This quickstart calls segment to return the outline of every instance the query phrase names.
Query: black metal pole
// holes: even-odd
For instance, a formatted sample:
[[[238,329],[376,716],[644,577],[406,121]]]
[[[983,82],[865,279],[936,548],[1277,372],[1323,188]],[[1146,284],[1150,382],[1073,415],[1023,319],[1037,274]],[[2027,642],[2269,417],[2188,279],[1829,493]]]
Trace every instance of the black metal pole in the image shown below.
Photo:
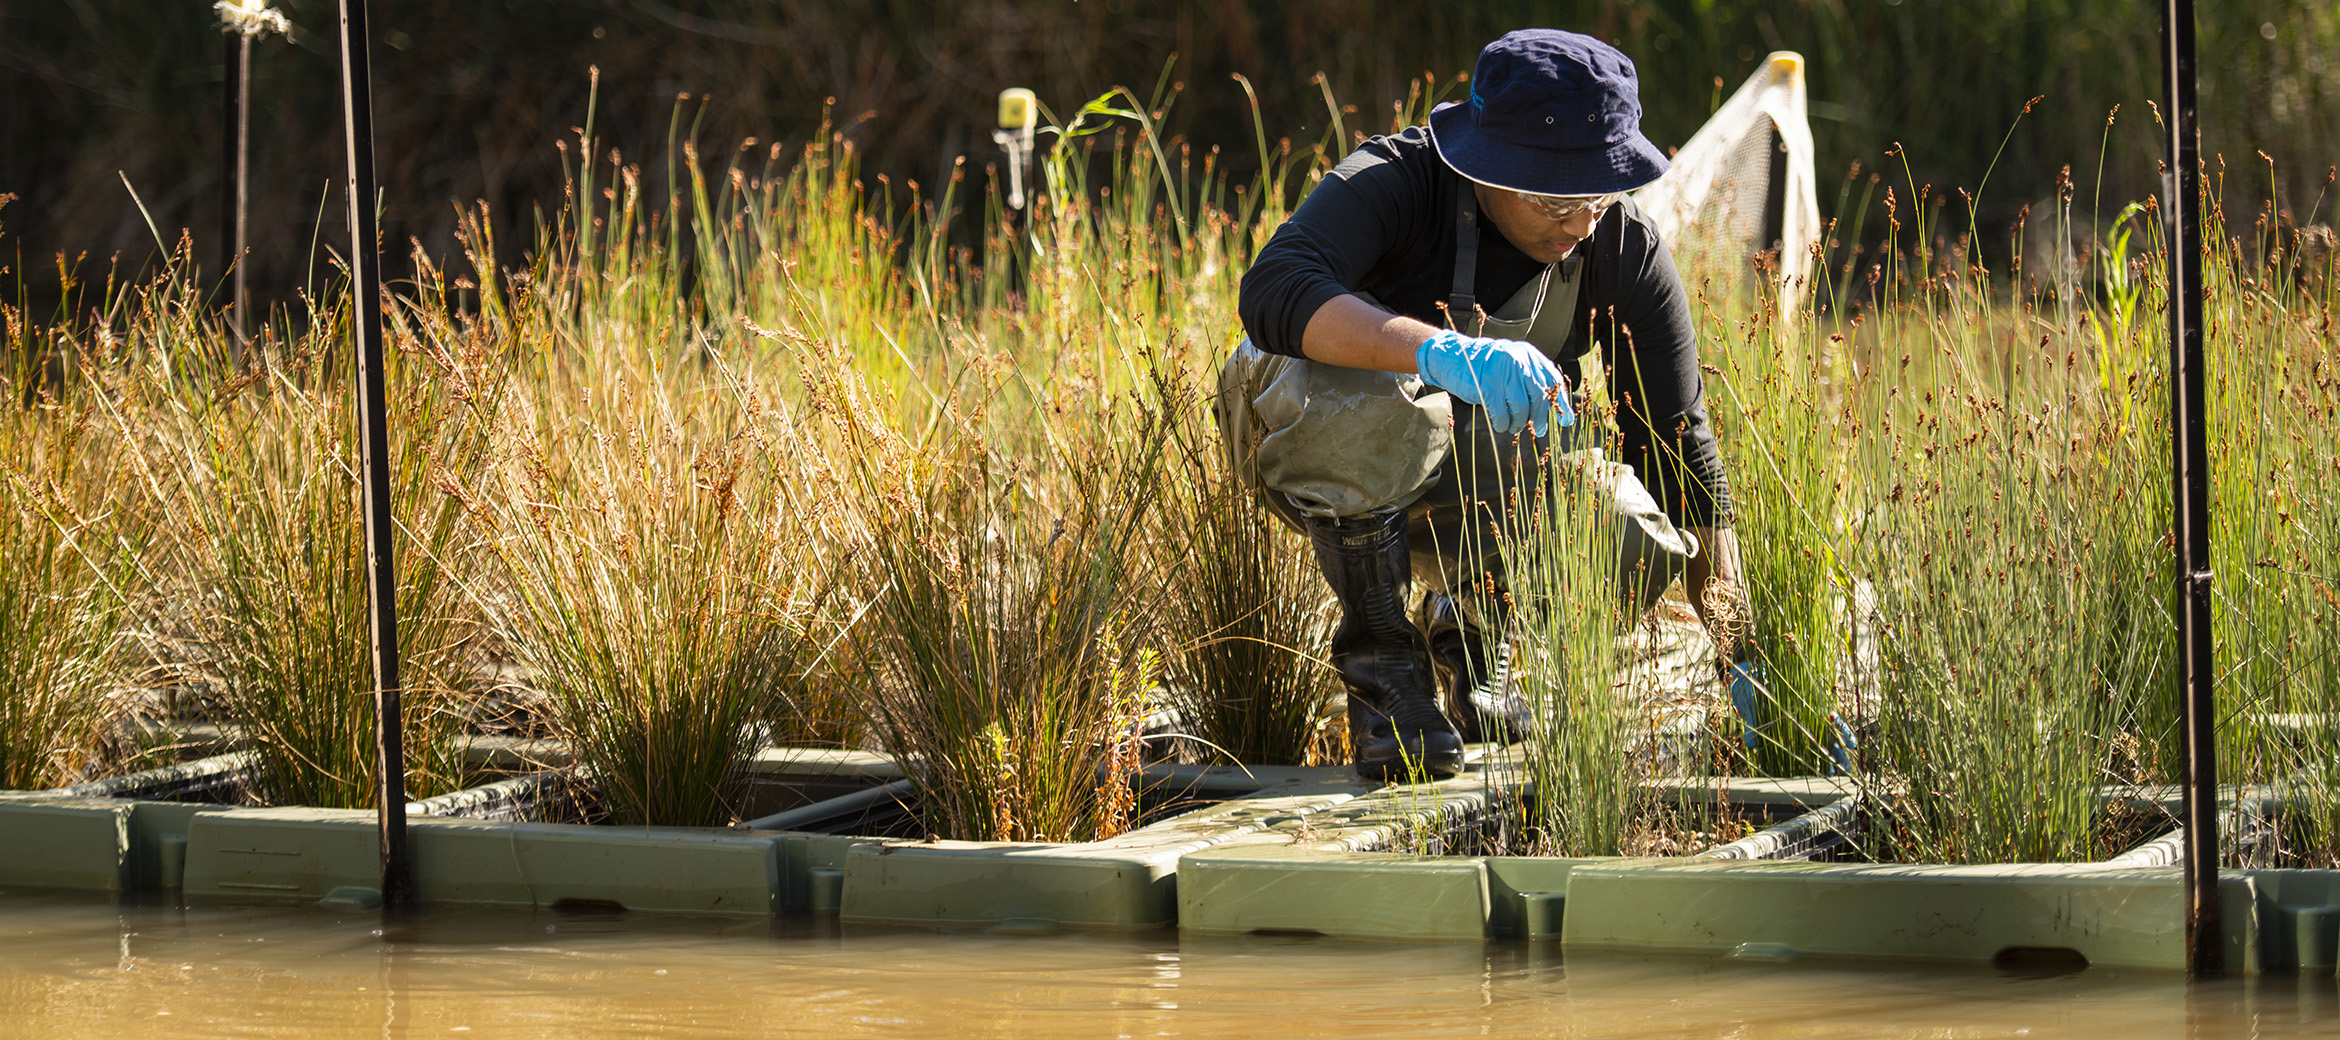
[[[224,48],[223,67],[221,179],[222,183],[221,205],[220,270],[223,277],[230,277],[236,262],[235,236],[238,214],[236,205],[238,165],[236,151],[239,101],[244,86],[239,77],[239,32],[228,26],[222,36]],[[234,301],[231,286],[227,302],[232,309]]]
[[[394,564],[389,496],[389,463],[381,322],[367,27],[364,0],[340,0],[340,30],[350,209],[353,318],[361,399],[360,432],[373,666],[376,687],[377,783],[384,906],[395,910],[411,901],[412,877],[408,854],[400,706]]]
[[[228,313],[234,338],[229,347],[240,362],[246,329],[246,286],[243,261],[246,247],[250,58],[252,45],[251,36],[230,25],[225,33],[225,91],[223,111],[222,273],[230,280],[227,289]]]
[[[2189,972],[2196,978],[2212,978],[2223,973],[2223,930],[2218,878],[2219,847],[2211,597],[2212,592],[2203,360],[2199,156],[2196,96],[2195,24],[2192,0],[2164,0],[2166,132],[2169,169],[2163,214],[2168,263],[2168,317],[2170,342],[2174,518],[2182,602],[2181,635],[2186,687],[2183,695],[2186,927]]]

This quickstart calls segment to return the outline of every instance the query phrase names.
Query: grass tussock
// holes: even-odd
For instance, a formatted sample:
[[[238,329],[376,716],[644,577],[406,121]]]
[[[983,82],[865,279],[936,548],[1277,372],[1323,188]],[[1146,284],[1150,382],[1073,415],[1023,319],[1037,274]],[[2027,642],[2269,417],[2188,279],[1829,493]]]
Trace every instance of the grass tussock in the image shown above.
[[[360,462],[354,437],[356,390],[345,349],[346,315],[326,312],[306,332],[271,331],[253,350],[251,368],[242,371],[201,353],[200,328],[189,321],[139,330],[154,347],[125,359],[111,413],[116,450],[128,454],[142,498],[133,508],[155,521],[153,542],[133,550],[154,619],[164,683],[196,690],[205,710],[253,741],[263,761],[253,794],[272,804],[361,807],[373,805],[374,697]],[[400,611],[398,630],[408,791],[421,798],[460,784],[461,694],[475,665],[476,624],[457,582],[464,536],[459,509],[432,488],[435,472],[474,451],[476,433],[432,386],[406,373],[393,375],[392,512],[400,527],[393,542]],[[392,368],[422,365],[410,343],[401,343]]]
[[[27,405],[0,405],[0,684],[0,790],[58,786],[85,779],[115,761],[109,738],[127,709],[124,643],[130,586],[116,539],[136,538],[100,461],[84,449],[93,427],[91,409],[77,394],[62,400],[41,389],[25,385],[18,396]]]
[[[1067,422],[1039,457],[1002,457],[973,432],[986,420],[976,401],[943,411],[923,430],[870,421],[887,411],[866,386],[840,376],[819,386],[837,428],[846,494],[855,515],[858,584],[868,594],[866,623],[877,661],[869,702],[879,740],[914,779],[927,827],[941,836],[988,841],[1080,841],[1112,836],[1133,824],[1138,726],[1151,707],[1161,664],[1150,643],[1154,595],[1139,552],[1162,488],[1163,417],[1158,405],[1132,396],[1100,402],[1113,422]]]
[[[471,505],[501,567],[499,631],[544,697],[552,727],[587,767],[600,799],[621,824],[719,826],[733,821],[746,761],[766,739],[765,724],[798,714],[812,670],[835,635],[826,628],[830,582],[805,512],[815,488],[799,488],[769,458],[790,452],[786,415],[770,409],[757,386],[706,357],[708,382],[691,398],[677,395],[672,381],[583,387],[616,400],[600,407],[559,409],[516,397],[499,425],[497,464],[483,475]]]

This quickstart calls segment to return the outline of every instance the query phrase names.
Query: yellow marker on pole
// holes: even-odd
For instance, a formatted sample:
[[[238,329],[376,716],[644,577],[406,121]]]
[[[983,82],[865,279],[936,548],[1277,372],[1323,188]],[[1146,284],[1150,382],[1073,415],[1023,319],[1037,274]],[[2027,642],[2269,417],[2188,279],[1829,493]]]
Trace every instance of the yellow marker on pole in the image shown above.
[[[1006,130],[1030,130],[1035,127],[1037,116],[1037,101],[1035,93],[1026,88],[1017,87],[1003,90],[998,97],[998,123],[1000,128]]]
[[[1023,185],[1025,169],[1031,155],[1038,112],[1038,103],[1035,93],[1027,88],[1013,87],[1002,91],[998,97],[998,127],[992,137],[1008,155],[1009,190],[1007,200],[1010,209],[1022,210],[1025,205]]]

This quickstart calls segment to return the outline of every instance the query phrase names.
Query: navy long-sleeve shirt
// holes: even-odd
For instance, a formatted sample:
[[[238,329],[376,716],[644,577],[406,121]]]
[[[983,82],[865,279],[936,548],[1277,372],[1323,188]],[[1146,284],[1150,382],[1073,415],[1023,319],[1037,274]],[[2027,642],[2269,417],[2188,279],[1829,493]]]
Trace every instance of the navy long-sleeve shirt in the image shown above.
[[[1332,170],[1258,253],[1242,282],[1238,313],[1254,346],[1272,353],[1302,357],[1302,334],[1319,307],[1340,295],[1363,290],[1394,312],[1440,327],[1454,272],[1456,193],[1472,186],[1438,157],[1423,127],[1369,140]],[[1629,200],[1610,209],[1575,251],[1589,258],[1577,302],[1578,313],[1559,361],[1572,386],[1581,384],[1582,360],[1598,343],[1617,411],[1622,454],[1677,526],[1725,526],[1731,517],[1729,486],[1706,410],[1694,330],[1684,287],[1663,241]],[[1483,307],[1498,307],[1545,268],[1515,247],[1482,214],[1474,292]]]

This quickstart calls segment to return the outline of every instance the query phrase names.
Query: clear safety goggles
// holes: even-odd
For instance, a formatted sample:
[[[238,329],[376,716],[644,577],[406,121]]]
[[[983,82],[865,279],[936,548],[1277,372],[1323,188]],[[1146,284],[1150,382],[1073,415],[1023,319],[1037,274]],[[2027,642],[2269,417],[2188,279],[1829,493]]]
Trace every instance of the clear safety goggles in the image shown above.
[[[1571,195],[1546,195],[1515,191],[1515,195],[1530,207],[1537,215],[1550,220],[1563,220],[1588,211],[1597,215],[1614,205],[1624,197],[1623,193],[1593,196]]]

